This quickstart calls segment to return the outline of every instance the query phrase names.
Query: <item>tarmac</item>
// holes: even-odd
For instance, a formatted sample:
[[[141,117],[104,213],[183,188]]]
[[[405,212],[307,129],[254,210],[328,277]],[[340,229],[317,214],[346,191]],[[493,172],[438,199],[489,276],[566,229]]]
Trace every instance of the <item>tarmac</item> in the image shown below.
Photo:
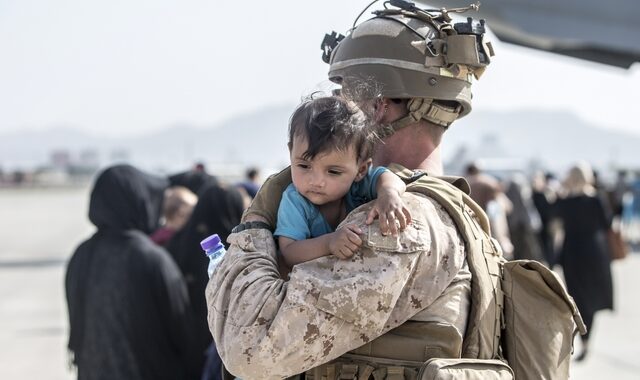
[[[76,245],[91,234],[93,230],[86,217],[87,189],[68,189],[59,191],[43,190],[16,191],[0,190],[0,208],[2,215],[0,222],[0,330],[0,380],[38,379],[63,380],[75,379],[75,374],[70,367],[66,348],[68,329],[64,291],[64,275],[66,262]],[[573,362],[570,379],[640,379],[640,296],[640,251],[619,262],[613,263],[615,311],[603,311],[597,314],[593,331],[590,355],[582,362]],[[578,341],[574,352],[581,352]]]

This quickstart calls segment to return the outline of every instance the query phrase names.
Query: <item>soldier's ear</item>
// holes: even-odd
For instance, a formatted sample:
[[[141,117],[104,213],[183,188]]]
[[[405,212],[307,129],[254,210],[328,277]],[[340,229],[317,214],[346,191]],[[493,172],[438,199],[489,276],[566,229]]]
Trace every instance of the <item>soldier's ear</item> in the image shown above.
[[[375,101],[374,108],[374,121],[377,123],[381,122],[384,118],[387,112],[389,105],[389,99],[385,98],[380,98]]]
[[[358,170],[358,172],[354,180],[356,181],[356,182],[361,180],[365,177],[368,172],[368,170],[372,163],[372,158],[367,158],[369,159],[361,160],[359,161]]]

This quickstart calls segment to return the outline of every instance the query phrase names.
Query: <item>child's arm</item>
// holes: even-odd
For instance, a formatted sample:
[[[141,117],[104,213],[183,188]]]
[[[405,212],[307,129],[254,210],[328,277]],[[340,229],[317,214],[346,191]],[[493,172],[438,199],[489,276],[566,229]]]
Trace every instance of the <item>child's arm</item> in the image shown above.
[[[411,215],[401,198],[407,187],[400,178],[391,172],[386,171],[378,177],[376,186],[377,196],[373,207],[368,215],[366,223],[371,224],[377,215],[380,220],[380,229],[383,234],[388,234],[397,235],[398,230],[403,231],[411,221]],[[399,229],[396,223],[396,219],[399,223]]]
[[[282,236],[278,237],[280,251],[287,265],[291,266],[331,254],[341,259],[346,259],[352,256],[358,249],[363,242],[359,236],[361,230],[354,225],[346,225],[337,231],[314,238],[299,240],[295,240]]]

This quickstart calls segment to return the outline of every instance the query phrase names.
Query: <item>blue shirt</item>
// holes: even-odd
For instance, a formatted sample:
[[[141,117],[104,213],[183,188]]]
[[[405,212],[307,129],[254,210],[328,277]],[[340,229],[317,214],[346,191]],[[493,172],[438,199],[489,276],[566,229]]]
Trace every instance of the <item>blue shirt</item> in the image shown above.
[[[277,219],[277,226],[273,236],[283,236],[297,241],[320,236],[334,231],[321,214],[317,206],[313,204],[298,192],[295,188],[293,184],[290,184],[283,193],[282,199],[279,207]],[[377,167],[375,168],[370,168],[367,174],[362,180],[353,183],[344,198],[348,212],[361,205],[369,202],[377,197],[376,187],[378,178],[384,172],[388,170],[383,167]]]

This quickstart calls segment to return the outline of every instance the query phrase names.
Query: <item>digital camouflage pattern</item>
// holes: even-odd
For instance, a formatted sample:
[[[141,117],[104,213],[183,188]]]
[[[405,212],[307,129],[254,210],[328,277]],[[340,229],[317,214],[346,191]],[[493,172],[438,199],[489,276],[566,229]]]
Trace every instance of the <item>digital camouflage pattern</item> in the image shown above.
[[[352,212],[342,224],[353,223],[363,230],[363,246],[351,260],[342,260],[328,256],[295,266],[287,282],[278,273],[275,244],[271,233],[264,229],[246,230],[229,236],[230,248],[208,285],[206,294],[209,310],[209,325],[221,357],[230,372],[243,379],[279,379],[298,374],[335,358],[366,343],[412,318],[422,320],[451,318],[450,324],[463,334],[467,316],[468,296],[448,296],[455,287],[469,289],[464,246],[452,220],[442,207],[432,199],[420,194],[406,193],[402,198],[412,212],[413,223],[397,237],[381,236],[377,221],[368,227],[364,222],[370,206],[365,204]],[[446,306],[449,311],[427,315],[433,303]]]

